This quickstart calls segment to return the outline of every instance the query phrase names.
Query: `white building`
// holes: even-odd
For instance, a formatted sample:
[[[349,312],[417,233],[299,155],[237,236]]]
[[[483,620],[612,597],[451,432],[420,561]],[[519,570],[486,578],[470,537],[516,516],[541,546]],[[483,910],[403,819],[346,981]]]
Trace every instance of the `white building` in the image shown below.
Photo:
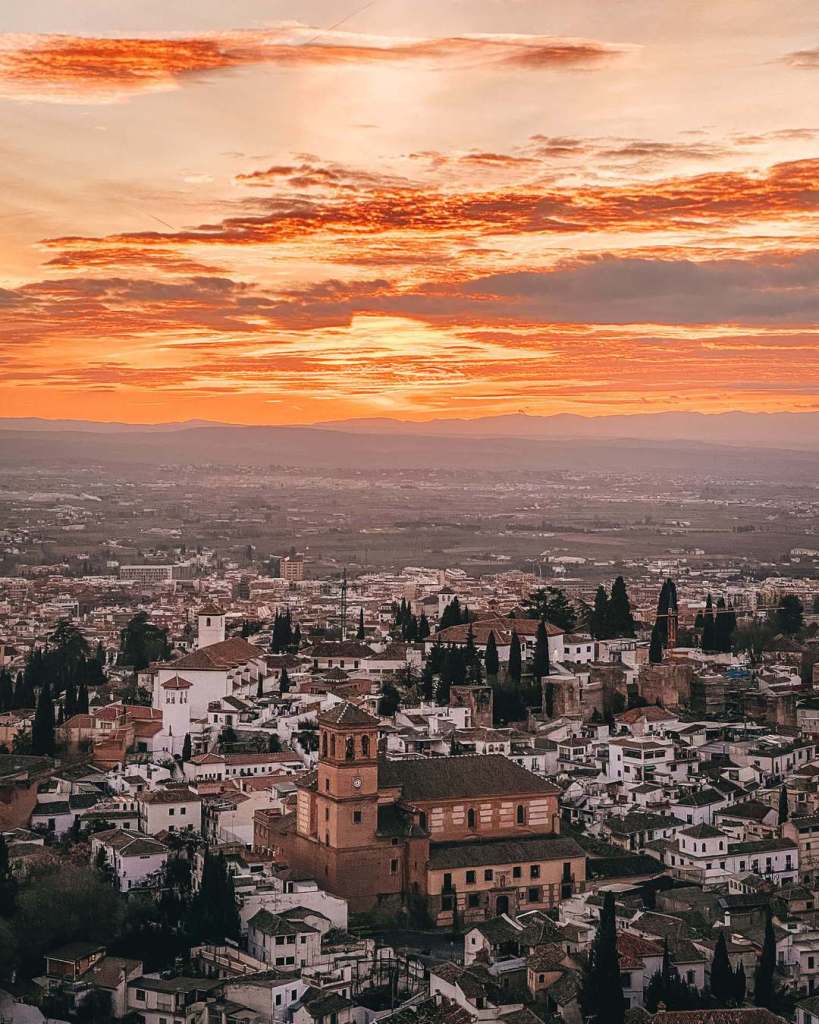
[[[164,844],[139,832],[125,829],[111,829],[94,834],[91,839],[91,848],[92,860],[97,858],[100,848],[104,850],[107,863],[113,871],[119,887],[122,892],[148,885],[156,881],[167,861],[168,849]]]

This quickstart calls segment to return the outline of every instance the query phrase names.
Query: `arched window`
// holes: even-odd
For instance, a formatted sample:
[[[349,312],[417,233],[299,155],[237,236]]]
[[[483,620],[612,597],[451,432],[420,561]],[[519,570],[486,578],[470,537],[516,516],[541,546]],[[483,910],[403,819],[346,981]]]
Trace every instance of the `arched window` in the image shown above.
[[[362,757],[368,758],[370,754],[370,739],[368,735],[362,735],[361,741]]]
[[[328,752],[328,740],[327,735],[328,734],[324,733],[322,739],[322,752],[323,756],[327,756]]]
[[[524,805],[517,805],[516,812],[516,816],[517,824],[521,825],[526,823],[526,813]]]
[[[467,814],[467,825],[470,830],[474,830],[476,827],[476,813],[473,808],[469,808]]]
[[[352,736],[347,736],[345,742],[345,759],[349,761],[350,760],[354,760],[354,740]]]
[[[335,757],[336,751],[336,738],[334,734],[332,734],[330,740],[330,748],[331,756]]]

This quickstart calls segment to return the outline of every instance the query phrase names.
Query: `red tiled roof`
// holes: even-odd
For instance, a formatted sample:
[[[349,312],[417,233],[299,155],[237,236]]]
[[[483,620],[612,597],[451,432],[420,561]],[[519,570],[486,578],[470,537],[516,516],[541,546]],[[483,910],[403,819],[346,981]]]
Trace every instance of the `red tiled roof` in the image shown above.
[[[184,690],[192,687],[192,683],[178,675],[175,675],[161,685],[162,689],[175,690]]]
[[[189,652],[169,664],[175,669],[184,669],[200,671],[221,671],[239,666],[263,657],[262,650],[239,637],[235,637]]]

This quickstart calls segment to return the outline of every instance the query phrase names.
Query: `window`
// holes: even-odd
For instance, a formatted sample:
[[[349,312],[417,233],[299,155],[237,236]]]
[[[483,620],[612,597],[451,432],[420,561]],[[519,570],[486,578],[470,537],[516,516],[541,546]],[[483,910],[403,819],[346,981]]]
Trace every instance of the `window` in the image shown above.
[[[534,864],[530,866],[530,878],[535,879],[540,879],[540,864]]]
[[[466,873],[466,885],[474,885],[476,881],[476,872],[473,870],[468,870]]]
[[[480,897],[478,893],[470,893],[467,897],[467,906],[474,908],[480,906]]]
[[[277,1006],[281,1006],[282,1004],[282,994],[278,992],[275,996],[275,1005]]]
[[[813,969],[815,965],[815,957],[813,956],[809,956],[808,959],[808,969]]]
[[[695,982],[695,972],[692,970],[688,970],[686,973],[686,980],[689,985],[693,985]]]
[[[370,740],[369,736],[365,735],[361,737],[361,743],[362,753],[363,757],[367,758],[370,754]]]
[[[476,813],[474,809],[470,808],[467,813],[467,825],[468,829],[473,830],[476,828]]]
[[[443,877],[443,890],[452,890],[452,873],[445,873]]]
[[[353,824],[361,824],[362,820],[362,813],[359,809],[353,812]]]
[[[143,990],[136,990],[136,1001],[146,1002],[146,992]]]
[[[441,902],[441,907],[443,911],[451,911],[453,908],[453,899],[452,895],[443,895]]]
[[[329,807],[325,807],[325,821],[328,822],[330,817],[329,811]]]
[[[484,881],[493,881],[493,869],[489,868],[484,870]]]
[[[427,816],[425,812],[419,812],[419,825],[421,829],[426,830],[427,828]]]
[[[534,887],[528,890],[528,901],[531,903],[535,903],[540,901],[540,891],[538,888]]]
[[[390,862],[390,870],[391,874],[396,874],[398,871],[398,859],[392,859]]]
[[[522,878],[522,868],[519,866],[513,866],[513,878]]]
[[[524,805],[518,805],[516,811],[516,816],[517,824],[521,825],[526,823],[526,810]]]
[[[185,807],[181,807],[180,810],[180,815],[185,815],[186,813],[186,809]]]

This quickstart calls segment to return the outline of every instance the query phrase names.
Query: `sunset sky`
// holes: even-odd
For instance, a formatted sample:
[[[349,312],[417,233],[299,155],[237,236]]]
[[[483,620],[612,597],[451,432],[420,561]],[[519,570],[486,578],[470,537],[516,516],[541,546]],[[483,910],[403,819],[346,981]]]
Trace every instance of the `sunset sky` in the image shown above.
[[[679,410],[819,410],[819,4],[811,0],[196,0],[27,0],[3,5],[0,23],[0,415],[152,422],[197,418],[246,423],[300,423],[362,415],[420,419],[519,412],[600,414]]]

